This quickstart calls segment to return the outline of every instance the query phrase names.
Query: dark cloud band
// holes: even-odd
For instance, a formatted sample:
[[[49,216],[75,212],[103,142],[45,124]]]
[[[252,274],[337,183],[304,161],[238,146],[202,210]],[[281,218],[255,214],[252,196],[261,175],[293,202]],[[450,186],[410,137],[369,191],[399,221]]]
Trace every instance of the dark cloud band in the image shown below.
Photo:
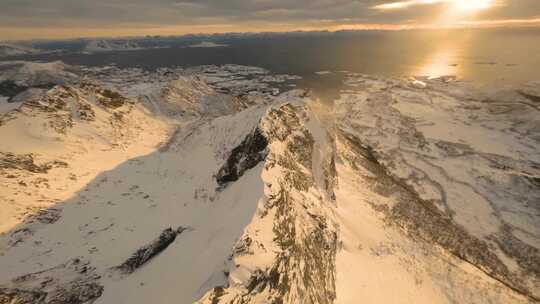
[[[215,24],[244,24],[249,22],[286,23],[302,25],[322,22],[337,24],[396,24],[427,23],[433,15],[438,13],[445,1],[431,5],[410,6],[398,11],[373,9],[378,6],[397,1],[387,0],[220,0],[46,0],[0,0],[0,27],[60,27],[67,26],[90,27],[121,27],[127,25],[145,27],[176,26]],[[476,16],[476,18],[493,19],[518,19],[537,18],[540,13],[540,0],[498,0],[502,4]]]

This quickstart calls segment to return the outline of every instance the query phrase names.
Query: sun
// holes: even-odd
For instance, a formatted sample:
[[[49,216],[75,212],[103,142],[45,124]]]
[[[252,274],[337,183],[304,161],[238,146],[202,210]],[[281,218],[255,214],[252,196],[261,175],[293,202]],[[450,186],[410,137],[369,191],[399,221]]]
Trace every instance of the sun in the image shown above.
[[[457,10],[467,12],[471,12],[483,10],[487,9],[493,6],[494,4],[494,0],[455,0],[453,1],[452,2],[452,6]]]
[[[446,3],[446,5],[439,15],[435,16],[434,20],[434,24],[441,26],[454,26],[464,20],[472,20],[483,12],[494,8],[500,5],[507,0],[436,0],[442,3]]]

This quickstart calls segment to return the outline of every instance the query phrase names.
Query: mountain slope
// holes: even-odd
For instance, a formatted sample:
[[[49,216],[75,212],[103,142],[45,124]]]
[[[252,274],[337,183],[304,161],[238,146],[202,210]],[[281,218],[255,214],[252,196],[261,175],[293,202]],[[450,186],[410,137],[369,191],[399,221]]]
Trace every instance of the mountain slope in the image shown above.
[[[461,83],[438,80],[396,80],[350,74],[340,99],[331,106],[300,89],[279,94],[269,79],[287,79],[258,68],[231,65],[159,70],[151,73],[136,69],[122,70],[113,67],[82,69],[84,80],[57,86],[1,117],[0,136],[7,143],[0,151],[1,198],[8,203],[2,210],[0,249],[0,303],[359,303],[532,303],[538,300],[538,200],[539,196],[538,121],[534,87],[494,94],[478,92]]]
[[[215,288],[200,302],[205,303],[354,303],[361,301],[371,303],[523,303],[538,301],[538,218],[536,203],[539,189],[532,176],[538,176],[535,150],[538,144],[506,131],[513,119],[519,119],[522,134],[534,134],[539,126],[537,115],[518,99],[512,104],[505,103],[505,112],[490,111],[500,102],[487,103],[455,95],[463,87],[437,80],[428,83],[429,90],[418,89],[413,83],[352,75],[349,80],[350,87],[336,103],[334,115],[329,115],[325,107],[309,101],[302,106],[285,106],[267,116],[280,118],[262,125],[270,126],[265,134],[272,143],[262,176],[265,183],[265,199],[259,203],[259,210],[235,248],[229,276],[229,285]],[[490,201],[493,194],[504,195],[505,209],[484,213],[482,199]],[[479,150],[498,146],[491,139],[513,141],[511,155],[498,151],[484,154]],[[501,132],[471,147],[466,145],[468,130],[483,134]],[[480,119],[460,116],[461,107],[474,107]],[[494,169],[500,175],[486,183],[477,176],[482,174],[487,181]],[[419,166],[425,162],[432,164],[435,172]],[[484,223],[499,223],[495,230],[488,229]],[[437,161],[450,162],[453,166],[435,165]],[[489,163],[478,162],[479,155],[488,158]],[[435,126],[439,127],[435,133],[424,131]],[[463,181],[468,174],[476,174],[475,178]],[[284,133],[271,131],[278,126]],[[475,220],[460,220],[470,215]],[[452,132],[460,127],[465,128],[462,132]],[[506,164],[495,167],[495,161]],[[393,293],[385,292],[391,285]],[[404,158],[410,152],[413,158]]]
[[[41,51],[32,48],[18,45],[4,43],[0,43],[0,57],[14,56],[23,55],[29,55],[38,53]]]

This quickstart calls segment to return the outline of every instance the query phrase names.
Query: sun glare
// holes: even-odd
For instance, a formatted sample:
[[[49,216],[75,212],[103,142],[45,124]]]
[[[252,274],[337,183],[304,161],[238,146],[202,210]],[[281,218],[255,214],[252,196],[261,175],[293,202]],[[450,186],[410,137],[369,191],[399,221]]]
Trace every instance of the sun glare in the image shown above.
[[[475,11],[487,9],[493,6],[493,0],[454,0],[452,4],[457,10],[466,11],[470,12]]]
[[[402,9],[414,6],[430,5],[435,4],[441,4],[448,3],[453,9],[461,11],[465,11],[469,12],[482,10],[490,8],[494,5],[495,0],[408,0],[404,1],[391,2],[375,6],[373,8],[381,10],[393,10]]]
[[[490,9],[494,7],[499,4],[503,0],[444,0],[448,4],[446,9],[441,12],[439,16],[435,18],[435,23],[442,26],[450,26],[458,24],[462,21],[470,19],[475,17],[482,12]]]

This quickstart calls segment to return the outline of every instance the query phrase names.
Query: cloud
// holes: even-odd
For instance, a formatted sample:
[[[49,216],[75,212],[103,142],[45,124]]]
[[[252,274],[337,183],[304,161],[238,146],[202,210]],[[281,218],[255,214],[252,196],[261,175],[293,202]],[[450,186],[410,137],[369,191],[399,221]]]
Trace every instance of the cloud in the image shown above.
[[[406,26],[429,23],[450,0],[280,0],[45,0],[0,0],[0,28],[6,29],[29,28],[36,28],[36,33],[43,28],[54,29],[79,28],[108,30],[112,31],[182,27],[183,28],[216,27],[221,24],[225,28],[264,28],[271,31],[274,25],[278,28],[312,28],[321,26],[368,25],[376,24],[398,26]],[[492,20],[511,20],[538,18],[540,7],[540,0],[500,0],[505,4],[474,17]]]
[[[410,0],[408,1],[392,2],[376,5],[372,7],[373,9],[382,10],[391,10],[408,8],[412,6],[425,5],[435,4],[442,3],[447,3],[452,1],[454,0]]]
[[[491,8],[495,6],[503,4],[502,0],[408,0],[406,1],[392,2],[376,5],[372,8],[379,10],[396,10],[408,8],[414,6],[428,5],[443,4],[448,4],[449,7],[451,7],[463,10],[478,10]]]
[[[491,20],[482,20],[470,21],[464,20],[466,21],[460,21],[459,23],[463,25],[474,26],[492,26],[515,25],[540,25],[540,18],[532,18],[530,19],[513,19]]]

